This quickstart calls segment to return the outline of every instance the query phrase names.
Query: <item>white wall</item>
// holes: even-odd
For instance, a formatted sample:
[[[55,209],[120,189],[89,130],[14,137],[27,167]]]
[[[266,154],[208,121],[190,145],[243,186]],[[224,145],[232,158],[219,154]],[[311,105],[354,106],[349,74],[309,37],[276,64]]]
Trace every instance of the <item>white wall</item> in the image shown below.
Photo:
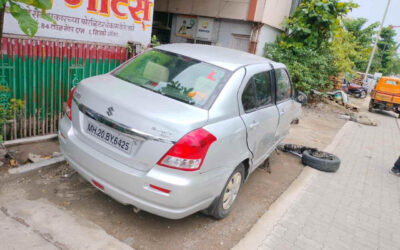
[[[283,29],[281,25],[285,18],[289,16],[291,7],[292,5],[292,0],[264,0],[265,2],[265,7],[263,16],[261,22],[263,23],[279,29]]]
[[[261,29],[260,32],[259,38],[256,51],[256,55],[262,56],[264,55],[264,51],[265,43],[271,43],[275,42],[277,35],[281,34],[281,31],[277,29],[270,26],[264,24]]]
[[[250,0],[155,0],[155,11],[159,11],[182,14],[192,15],[196,15],[208,17],[224,18],[242,20],[246,20],[248,16],[249,6]]]
[[[216,45],[230,48],[232,45],[233,34],[240,35],[251,35],[251,22],[241,21],[236,20],[218,19],[214,19],[214,24],[212,38],[212,43]],[[171,38],[170,43],[180,43],[185,42],[188,40],[182,37],[176,36],[176,25],[177,15],[173,15],[172,21],[171,34]]]
[[[229,48],[233,48],[233,43],[234,35],[250,35],[251,33],[252,23],[244,21],[221,19],[215,19],[212,37],[212,41],[211,42],[215,45]],[[256,51],[256,55],[263,56],[264,52],[265,43],[271,43],[275,41],[277,36],[282,32],[280,30],[267,25],[263,25],[260,31],[260,33]],[[170,43],[183,43],[187,42],[187,38],[180,37],[175,35],[176,31],[176,23],[177,15],[173,15],[172,19],[171,36]]]
[[[155,0],[155,11],[169,12],[179,14],[194,15],[219,18],[223,19],[248,20],[250,0]],[[281,24],[285,17],[289,16],[290,11],[292,4],[292,0],[257,0],[254,22],[261,22],[276,28],[281,29]]]
[[[240,35],[250,35],[251,33],[251,27],[252,27],[250,22],[237,21],[233,20],[221,20],[217,22],[216,23],[216,30],[218,35],[216,41],[216,45],[225,47],[232,48],[233,34]]]

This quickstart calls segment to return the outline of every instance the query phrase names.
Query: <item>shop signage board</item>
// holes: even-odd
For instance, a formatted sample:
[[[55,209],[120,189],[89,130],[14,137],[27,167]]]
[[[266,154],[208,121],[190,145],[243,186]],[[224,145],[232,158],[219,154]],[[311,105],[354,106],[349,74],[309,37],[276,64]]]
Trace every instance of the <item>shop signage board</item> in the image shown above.
[[[53,2],[53,8],[47,12],[57,23],[56,25],[39,18],[40,12],[33,9],[31,11],[32,16],[39,22],[39,29],[36,36],[41,37],[73,40],[124,45],[129,41],[140,43],[146,45],[150,43],[151,39],[152,22],[154,5],[154,0],[58,0]],[[15,19],[7,12],[5,18],[4,33],[11,34],[24,35]]]
[[[212,39],[212,35],[214,23],[214,19],[212,18],[198,17],[198,22],[196,38],[198,38],[204,40],[211,41]]]
[[[187,38],[192,39],[195,37],[196,31],[197,17],[195,16],[189,16],[179,15],[177,16],[176,29],[176,36],[184,37]]]
[[[192,16],[178,15],[175,27],[176,31],[175,35],[181,37],[192,39],[198,39],[202,40],[211,41],[212,40],[212,36],[214,24],[214,19],[212,18]]]

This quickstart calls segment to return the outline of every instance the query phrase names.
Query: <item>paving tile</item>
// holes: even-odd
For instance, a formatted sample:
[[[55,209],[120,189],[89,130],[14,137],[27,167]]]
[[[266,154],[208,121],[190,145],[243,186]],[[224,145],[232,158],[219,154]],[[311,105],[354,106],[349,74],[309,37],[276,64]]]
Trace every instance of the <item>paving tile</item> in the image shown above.
[[[272,234],[265,239],[260,249],[360,249],[364,250],[373,249],[391,250],[400,248],[400,178],[389,174],[390,169],[400,153],[400,131],[394,118],[380,114],[371,114],[370,116],[380,121],[378,127],[372,127],[356,124],[351,124],[351,129],[346,132],[332,152],[341,158],[342,163],[338,173],[326,173],[320,172],[313,178],[311,183],[303,190],[275,227]]]

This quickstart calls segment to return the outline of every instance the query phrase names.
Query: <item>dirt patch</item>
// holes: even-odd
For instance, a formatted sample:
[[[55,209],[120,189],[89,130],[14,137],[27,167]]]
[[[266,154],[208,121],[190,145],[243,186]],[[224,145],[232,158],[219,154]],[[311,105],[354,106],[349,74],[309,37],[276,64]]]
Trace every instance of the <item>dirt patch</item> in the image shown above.
[[[290,134],[286,138],[284,142],[287,143],[298,144],[311,147],[314,147],[322,150],[329,145],[331,141],[336,134],[346,122],[345,120],[339,119],[340,114],[348,112],[344,107],[335,106],[324,103],[320,103],[303,108],[303,113],[301,118],[299,124],[291,127]]]
[[[64,176],[70,176],[71,171],[69,167],[65,165],[40,171],[20,179],[8,182],[4,179],[2,190],[6,191],[17,187],[24,189],[24,197],[30,200],[44,198],[61,207],[86,218],[104,228],[108,233],[121,240],[125,241],[137,249],[202,249],[206,243],[209,249],[228,249],[238,242],[257,220],[301,172],[302,167],[298,158],[288,154],[273,154],[271,158],[272,174],[268,174],[265,170],[259,169],[254,172],[244,186],[235,208],[230,216],[223,220],[217,221],[200,213],[193,215],[181,220],[169,220],[144,212],[134,214],[131,207],[121,205],[93,187],[88,182],[84,182],[77,174],[64,178]]]
[[[130,206],[121,205],[96,189],[90,184],[84,181],[66,165],[48,169],[40,170],[29,175],[17,179],[9,176],[0,176],[0,192],[2,191],[22,189],[25,198],[32,200],[44,198],[57,205],[89,220],[104,228],[106,232],[123,241],[136,249],[230,249],[245,235],[256,221],[266,212],[269,207],[287,188],[300,173],[303,167],[299,158],[287,153],[278,153],[274,152],[271,156],[272,174],[267,173],[264,169],[257,169],[244,185],[232,212],[227,218],[218,221],[199,213],[180,220],[169,220],[144,212],[135,214]],[[293,125],[290,135],[286,138],[286,142],[306,145],[323,149],[330,143],[336,133],[346,122],[337,118],[341,111],[324,104],[310,108],[305,108],[299,125]],[[58,151],[53,146],[49,152]]]

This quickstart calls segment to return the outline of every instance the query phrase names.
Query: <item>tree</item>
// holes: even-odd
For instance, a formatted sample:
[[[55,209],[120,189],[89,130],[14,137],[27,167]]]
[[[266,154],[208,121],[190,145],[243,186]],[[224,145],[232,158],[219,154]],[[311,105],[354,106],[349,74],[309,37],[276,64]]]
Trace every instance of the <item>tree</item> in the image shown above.
[[[284,48],[278,43],[273,43],[271,44],[266,44],[264,56],[273,60],[284,63],[288,68],[295,88],[304,92],[309,93],[311,89],[317,89],[322,90],[332,88],[332,83],[329,79],[329,77],[338,73],[338,71],[332,66],[333,56],[330,50],[316,50],[306,47],[296,47]]]
[[[390,26],[388,27],[384,27],[382,30],[379,41],[378,42],[378,48],[377,57],[374,58],[374,60],[377,60],[376,64],[378,68],[373,69],[373,70],[378,71],[386,75],[386,74],[390,74],[390,68],[395,60],[397,56],[396,52],[399,45],[395,40],[396,34],[395,30],[393,30]]]
[[[290,32],[287,34],[282,35],[282,41],[299,46],[304,46],[316,49],[327,44],[330,38],[332,38],[335,31],[339,29],[341,25],[340,18],[344,16],[354,8],[359,6],[351,2],[342,2],[338,0],[304,0],[292,15],[284,22],[283,27]]]
[[[30,36],[34,36],[38,29],[38,24],[36,20],[32,17],[28,7],[32,7],[36,10],[41,10],[41,18],[50,22],[55,23],[55,22],[50,16],[46,14],[46,11],[52,8],[52,0],[0,0],[0,40],[2,43],[2,38],[4,22],[4,16],[6,11],[10,13],[17,21],[21,29],[26,35]],[[1,44],[0,47],[1,50]]]
[[[388,66],[387,71],[389,76],[390,75],[400,75],[400,57],[397,55],[391,62]]]
[[[359,45],[359,46],[355,48],[359,55],[359,57],[352,58],[355,66],[355,70],[362,71],[366,69],[371,51],[372,51],[372,47],[376,33],[376,29],[379,25],[378,21],[363,28],[368,20],[364,18],[349,19],[351,18],[344,18],[342,22],[345,30],[353,35],[354,39]]]
[[[357,19],[344,18],[343,21],[344,28],[349,32],[350,32],[354,35],[355,39],[359,42],[361,46],[366,47],[371,47],[374,41],[375,36],[376,34],[376,28],[378,28],[380,22],[376,22],[371,24],[364,28],[363,28],[368,20],[365,18],[355,18]]]
[[[332,60],[333,65],[337,70],[338,72],[353,73],[353,69],[355,68],[357,62],[368,62],[368,58],[370,49],[366,49],[362,47],[353,34],[353,33],[347,31],[343,29],[339,29],[335,34],[330,45],[331,52],[333,56],[333,62]]]
[[[335,66],[335,60],[341,59],[333,53],[331,47],[331,43],[334,39],[334,35],[341,29],[341,18],[358,5],[351,2],[343,2],[339,0],[303,0],[301,4],[291,16],[285,20],[283,26],[288,33],[280,35],[276,42],[271,44],[266,44],[265,51],[265,56],[272,59],[286,64],[291,74],[295,87],[300,90],[308,92],[312,89],[319,89],[323,90],[332,87],[332,82],[328,79],[339,72],[339,68]],[[336,45],[339,46],[339,41]]]

